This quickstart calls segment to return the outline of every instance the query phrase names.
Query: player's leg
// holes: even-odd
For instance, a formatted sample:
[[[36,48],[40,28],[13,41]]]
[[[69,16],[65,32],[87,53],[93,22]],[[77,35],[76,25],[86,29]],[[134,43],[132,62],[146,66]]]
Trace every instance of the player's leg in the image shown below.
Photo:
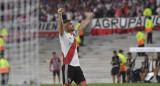
[[[81,81],[80,86],[88,86],[86,82],[82,82]]]
[[[156,67],[154,71],[154,76],[156,77],[158,73],[159,69],[159,67]]]
[[[1,84],[4,85],[5,85],[5,74],[3,73],[1,73]]]
[[[159,68],[157,66],[154,70],[154,76],[152,80],[152,82],[157,82],[157,78],[156,77],[158,73]]]
[[[60,71],[57,72],[57,74],[59,83],[60,85]]]
[[[112,78],[113,83],[115,83],[115,77],[116,73],[114,72],[116,72],[115,68],[112,68],[111,72]]]
[[[75,77],[75,72],[74,74],[75,70],[74,67],[70,65],[66,64],[62,66],[62,72],[63,82],[63,86],[70,86],[73,80],[74,75]]]
[[[131,71],[130,69],[126,71],[127,77],[126,83],[127,82],[128,84],[131,79],[131,76],[130,78],[131,75],[130,76]]]
[[[142,76],[142,80],[144,80],[147,75],[148,71],[148,69],[145,69],[145,70]]]
[[[118,79],[117,83],[120,83],[120,77],[118,73],[117,75],[117,79]]]
[[[4,84],[7,85],[8,84],[9,74],[10,73],[4,73]]]
[[[76,67],[76,71],[74,79],[74,81],[77,85],[84,86],[88,86],[86,82],[86,80],[83,73],[82,69],[80,67]]]
[[[150,44],[152,44],[152,33],[150,33]]]
[[[114,84],[115,82],[115,75],[112,75],[112,78]]]
[[[147,33],[147,45],[149,42],[149,33]]]
[[[55,80],[56,72],[53,72],[53,81],[55,85],[56,79]]]
[[[141,69],[140,76],[140,77],[142,81],[144,70],[145,69]]]
[[[126,78],[125,80],[126,76],[126,72],[124,70],[122,73],[123,82],[124,84],[126,82]]]
[[[120,68],[118,66],[116,69],[117,81],[117,83],[120,83],[120,79],[119,74]]]
[[[121,83],[121,71],[119,71],[119,83]]]

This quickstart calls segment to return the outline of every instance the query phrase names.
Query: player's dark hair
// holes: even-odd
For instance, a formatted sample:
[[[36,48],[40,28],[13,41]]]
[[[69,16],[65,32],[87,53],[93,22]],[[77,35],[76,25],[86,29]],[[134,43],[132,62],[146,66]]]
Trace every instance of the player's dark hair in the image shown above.
[[[119,53],[123,53],[123,50],[121,49],[120,48]]]
[[[130,52],[126,53],[131,56],[133,54]]]
[[[116,49],[115,51],[114,49],[113,53],[117,53]]]
[[[71,21],[72,20],[64,20],[63,24],[64,23],[65,24]]]
[[[52,54],[56,54],[56,52],[52,52]]]
[[[148,57],[148,55],[146,53],[144,56]]]

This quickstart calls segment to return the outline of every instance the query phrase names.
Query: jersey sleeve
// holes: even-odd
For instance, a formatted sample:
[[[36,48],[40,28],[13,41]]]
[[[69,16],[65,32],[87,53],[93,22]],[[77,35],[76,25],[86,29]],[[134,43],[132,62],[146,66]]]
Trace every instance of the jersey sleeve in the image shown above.
[[[58,58],[58,62],[61,62],[60,58]]]
[[[67,38],[67,34],[64,30],[63,35],[58,34],[60,35],[59,36],[62,40],[66,40]]]
[[[51,65],[53,60],[51,58],[50,63]]]
[[[113,57],[112,56],[112,61],[114,61]]]
[[[119,61],[123,61],[122,60],[118,55]]]

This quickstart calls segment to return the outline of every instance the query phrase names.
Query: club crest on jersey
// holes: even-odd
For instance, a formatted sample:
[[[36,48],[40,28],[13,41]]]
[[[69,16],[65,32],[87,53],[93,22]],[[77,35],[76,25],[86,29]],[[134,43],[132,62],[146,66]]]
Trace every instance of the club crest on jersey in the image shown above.
[[[68,82],[71,82],[71,78],[68,78]]]

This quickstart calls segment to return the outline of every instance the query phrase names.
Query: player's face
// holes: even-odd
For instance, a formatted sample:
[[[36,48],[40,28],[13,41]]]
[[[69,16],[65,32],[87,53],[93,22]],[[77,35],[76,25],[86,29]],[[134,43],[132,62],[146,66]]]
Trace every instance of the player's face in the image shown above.
[[[128,54],[127,55],[130,59],[131,56]]]
[[[53,54],[53,57],[56,57],[56,54]]]
[[[114,53],[114,56],[117,56],[117,53]]]
[[[148,58],[148,56],[145,56],[144,59],[147,60]]]
[[[68,22],[68,26],[67,24],[68,27],[67,27],[69,31],[74,31],[74,25],[72,21]]]

